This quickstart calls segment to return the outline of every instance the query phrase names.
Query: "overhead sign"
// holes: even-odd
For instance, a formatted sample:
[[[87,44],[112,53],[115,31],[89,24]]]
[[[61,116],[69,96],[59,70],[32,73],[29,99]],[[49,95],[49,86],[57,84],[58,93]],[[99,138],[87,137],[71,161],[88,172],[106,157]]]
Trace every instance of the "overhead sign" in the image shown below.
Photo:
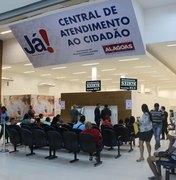
[[[100,91],[101,89],[101,81],[99,80],[95,80],[97,81],[86,81],[86,91]]]
[[[142,40],[137,22],[131,0],[104,0],[106,1],[93,2],[69,8],[65,8],[54,14],[42,17],[18,24],[10,26],[10,28],[26,54],[34,66],[37,67],[82,61],[89,60],[109,58],[119,56],[143,55],[145,52]]]
[[[125,78],[120,78],[120,89],[135,90],[137,90],[137,79]]]

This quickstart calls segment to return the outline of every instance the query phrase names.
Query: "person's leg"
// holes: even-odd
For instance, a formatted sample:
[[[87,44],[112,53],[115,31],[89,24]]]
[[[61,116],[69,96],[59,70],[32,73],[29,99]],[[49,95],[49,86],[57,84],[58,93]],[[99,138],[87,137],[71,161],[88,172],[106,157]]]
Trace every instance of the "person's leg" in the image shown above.
[[[165,128],[163,124],[162,129],[162,138],[160,138],[164,140],[165,138]]]
[[[158,124],[156,130],[156,143],[155,150],[157,150],[160,146],[160,137],[162,128],[162,124]]]
[[[156,135],[157,125],[155,124],[153,124],[153,132],[155,139],[155,148],[156,146]]]
[[[137,159],[137,162],[143,161],[144,159],[143,152],[144,154],[144,144],[143,146],[144,142],[145,141],[139,140],[139,144],[140,152],[140,157],[141,158]]]
[[[147,158],[147,163],[148,161],[149,166],[152,171],[154,175],[154,178],[153,177],[152,177],[148,179],[152,179],[153,178],[154,179],[155,178],[157,180],[161,177],[158,176],[158,172],[155,164],[156,158],[155,156],[151,156]]]
[[[151,154],[151,147],[150,142],[146,142],[146,144],[148,152],[148,155],[150,158]]]

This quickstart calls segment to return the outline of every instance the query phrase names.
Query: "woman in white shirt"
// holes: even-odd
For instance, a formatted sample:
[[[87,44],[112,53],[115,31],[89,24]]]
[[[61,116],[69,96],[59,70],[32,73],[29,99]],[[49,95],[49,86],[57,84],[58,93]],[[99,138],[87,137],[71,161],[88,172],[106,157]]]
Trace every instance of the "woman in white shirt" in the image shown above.
[[[147,147],[148,153],[149,158],[151,155],[151,147],[150,142],[153,135],[152,122],[151,114],[150,113],[147,105],[145,104],[144,103],[141,107],[142,111],[143,111],[143,115],[142,116],[139,120],[139,131],[140,129],[139,136],[139,140],[140,154],[140,158],[136,160],[138,161],[136,162],[140,162],[144,160],[144,155],[143,157],[144,151],[144,142],[145,142]]]

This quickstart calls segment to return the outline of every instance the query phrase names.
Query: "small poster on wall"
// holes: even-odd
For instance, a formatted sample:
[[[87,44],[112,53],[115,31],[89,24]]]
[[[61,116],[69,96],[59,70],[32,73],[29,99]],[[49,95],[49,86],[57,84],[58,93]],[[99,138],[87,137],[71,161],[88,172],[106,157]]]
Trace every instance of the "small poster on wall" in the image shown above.
[[[132,100],[127,99],[126,102],[126,110],[131,110],[132,108]]]
[[[60,106],[63,111],[65,108],[65,101],[60,101]]]

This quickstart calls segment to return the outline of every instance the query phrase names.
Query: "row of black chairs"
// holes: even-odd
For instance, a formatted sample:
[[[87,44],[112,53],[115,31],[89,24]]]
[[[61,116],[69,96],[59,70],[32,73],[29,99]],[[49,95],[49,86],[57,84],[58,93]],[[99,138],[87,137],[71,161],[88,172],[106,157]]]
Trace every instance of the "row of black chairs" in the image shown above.
[[[7,130],[11,142],[14,146],[14,150],[10,152],[15,152],[17,151],[17,147],[18,145],[22,145],[29,146],[30,150],[30,153],[25,155],[27,156],[34,155],[34,149],[37,148],[43,147],[48,145],[49,147],[49,156],[45,157],[47,159],[52,159],[57,157],[56,154],[56,150],[63,148],[67,149],[69,152],[73,152],[74,154],[74,159],[69,162],[73,162],[78,161],[77,154],[81,149],[84,152],[88,153],[92,156],[95,152],[97,156],[95,166],[96,166],[102,163],[101,159],[100,158],[100,150],[97,148],[95,138],[92,136],[88,134],[84,134],[80,133],[79,136],[79,140],[77,134],[73,132],[69,131],[64,131],[61,136],[61,134],[55,130],[50,130],[46,133],[44,130],[35,128],[32,131],[26,128],[21,128],[18,126],[14,126],[12,127],[8,127]]]

